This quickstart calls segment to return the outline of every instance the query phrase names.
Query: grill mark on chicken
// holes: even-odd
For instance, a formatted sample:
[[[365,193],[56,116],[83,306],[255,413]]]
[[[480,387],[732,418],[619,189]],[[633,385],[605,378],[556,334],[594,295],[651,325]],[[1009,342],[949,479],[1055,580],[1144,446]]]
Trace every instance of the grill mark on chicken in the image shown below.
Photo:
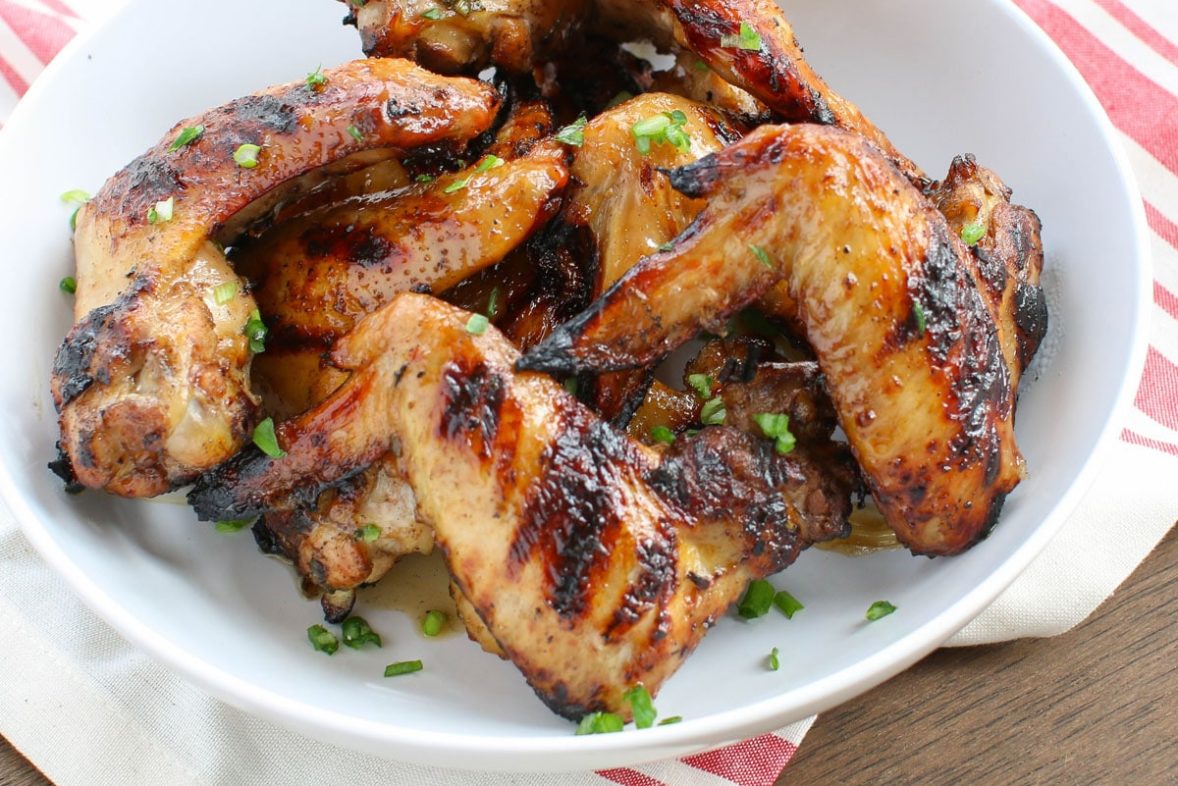
[[[450,440],[463,439],[482,459],[490,458],[498,433],[500,413],[504,405],[506,382],[502,376],[480,362],[470,367],[464,367],[458,363],[448,364],[442,375],[442,389],[444,408],[440,426],[440,435]]]

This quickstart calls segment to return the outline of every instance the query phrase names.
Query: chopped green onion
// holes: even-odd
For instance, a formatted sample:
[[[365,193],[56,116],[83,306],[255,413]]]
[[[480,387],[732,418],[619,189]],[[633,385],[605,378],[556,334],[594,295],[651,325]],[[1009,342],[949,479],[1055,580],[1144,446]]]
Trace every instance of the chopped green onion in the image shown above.
[[[363,133],[354,125],[350,125],[346,130],[349,135],[359,142],[363,141]]]
[[[218,521],[214,526],[217,532],[226,534],[238,532],[253,523],[253,519],[241,519],[237,520]]]
[[[390,664],[385,668],[384,675],[387,678],[418,672],[423,670],[423,664],[421,660],[414,660],[410,661],[403,661]]]
[[[272,458],[282,458],[288,454],[278,445],[273,418],[267,417],[256,426],[253,432],[252,439],[253,443],[268,456]]]
[[[239,146],[233,153],[233,159],[239,167],[250,169],[255,168],[258,164],[258,155],[261,149],[259,145],[247,143]]]
[[[772,269],[775,267],[771,258],[767,251],[761,247],[756,245],[750,244],[749,249],[759,262],[768,268]]]
[[[579,384],[577,378],[571,377],[564,381],[563,385],[565,389],[570,395],[577,396],[579,389]]]
[[[485,333],[490,323],[487,317],[482,314],[472,314],[465,326],[466,331],[470,334],[478,336]]]
[[[237,281],[227,281],[215,287],[213,292],[214,300],[217,305],[224,305],[230,302],[237,294],[239,290],[239,285]]]
[[[447,615],[441,611],[433,610],[428,610],[422,621],[422,630],[425,635],[431,637],[439,635],[444,628],[447,622]]]
[[[881,600],[872,603],[866,613],[865,618],[869,621],[875,621],[891,614],[897,610],[895,606],[889,602]]]
[[[69,220],[69,224],[71,231],[76,231],[77,216],[80,210],[80,206],[72,212]]]
[[[688,384],[695,392],[698,397],[705,400],[711,397],[714,384],[714,380],[710,375],[702,374],[690,374],[687,379]]]
[[[775,440],[775,448],[778,454],[785,455],[791,452],[796,446],[796,439],[789,429],[789,416],[781,413],[756,413],[751,417],[767,438]]]
[[[591,713],[583,717],[576,728],[576,735],[583,735],[622,732],[624,723],[620,716],[614,713],[600,711]]]
[[[964,225],[961,230],[961,239],[969,246],[974,246],[986,235],[986,226],[981,222],[972,222]]]
[[[687,121],[687,115],[678,109],[636,121],[631,128],[636,147],[642,155],[647,155],[654,143],[668,143],[683,151],[690,150],[690,138],[683,129]]]
[[[259,354],[265,351],[265,341],[268,333],[268,329],[262,320],[260,313],[257,309],[254,309],[243,329],[243,333],[248,339],[250,351],[255,354]]]
[[[493,154],[486,154],[480,161],[476,167],[476,173],[484,173],[492,169],[504,166],[505,160]]]
[[[71,276],[63,277],[59,282],[59,288],[60,290],[69,294],[75,294],[77,289],[77,283],[75,278]]]
[[[372,630],[368,623],[362,617],[353,616],[346,619],[342,625],[342,631],[344,644],[353,649],[361,649],[366,644],[371,643],[378,647],[383,646],[380,636]]]
[[[584,143],[584,130],[588,122],[586,115],[581,115],[577,120],[561,129],[555,136],[556,140],[564,144],[576,147],[581,147]]]
[[[705,72],[710,69],[709,65],[705,61],[701,59],[697,59],[694,64],[694,70],[701,72]]]
[[[327,79],[322,70],[322,64],[315,71],[308,74],[305,79],[306,84],[311,90],[316,90],[326,85]]]
[[[657,716],[657,712],[653,705],[651,696],[643,684],[639,683],[624,693],[624,699],[630,704],[634,722],[636,728],[641,729],[652,727]]]
[[[739,602],[737,609],[739,616],[745,619],[754,619],[766,615],[773,603],[776,591],[768,581],[761,579],[757,579],[750,582],[744,595]]]
[[[650,436],[655,442],[665,444],[673,444],[676,438],[675,431],[664,425],[655,425],[650,432]]]
[[[724,425],[727,415],[725,402],[722,398],[716,397],[704,403],[700,415],[700,421],[704,426]]]
[[[61,201],[67,204],[81,205],[89,201],[91,197],[89,193],[80,189],[72,189],[61,194]]]
[[[174,196],[158,202],[148,210],[147,219],[149,224],[163,223],[172,220],[174,213],[175,199]]]
[[[204,134],[205,126],[197,125],[183,128],[174,140],[169,147],[169,152],[177,150],[194,142]]]
[[[771,671],[776,671],[780,669],[779,652],[778,647],[773,647],[768,657],[767,662],[768,669]]]
[[[445,14],[441,9],[435,8],[431,8],[421,13],[422,17],[429,20],[436,21],[444,18]]]
[[[468,176],[457,179],[446,186],[443,190],[443,194],[450,194],[460,190],[466,187],[472,177],[468,175]]]
[[[926,333],[927,323],[926,315],[922,305],[919,301],[913,301],[912,312],[915,321],[917,330],[919,335],[923,337]]]
[[[496,286],[492,290],[488,298],[488,302],[486,310],[486,314],[489,319],[493,319],[497,315],[499,307],[500,289]]]
[[[374,524],[367,524],[355,530],[355,535],[356,539],[368,543],[372,543],[379,539],[382,531],[380,527]]]
[[[783,590],[777,592],[774,596],[773,601],[773,605],[787,617],[787,619],[791,619],[797,611],[804,609],[804,605],[788,592]]]
[[[738,48],[744,50],[756,51],[762,49],[762,41],[760,36],[753,27],[746,22],[742,21],[739,28],[739,33],[732,35],[725,35],[721,37],[720,46],[724,48]]]
[[[683,718],[677,715],[675,716],[671,716],[659,721],[658,726],[663,726],[675,724],[682,722]]]
[[[416,176],[415,181],[419,183],[428,183],[433,182],[436,178],[432,175],[423,173]]]
[[[339,641],[337,637],[321,625],[316,624],[307,629],[307,636],[316,651],[322,652],[328,655],[334,654],[338,649],[339,645]]]
[[[674,241],[668,241],[657,246],[657,250],[660,252],[667,252],[672,250],[676,247]]]

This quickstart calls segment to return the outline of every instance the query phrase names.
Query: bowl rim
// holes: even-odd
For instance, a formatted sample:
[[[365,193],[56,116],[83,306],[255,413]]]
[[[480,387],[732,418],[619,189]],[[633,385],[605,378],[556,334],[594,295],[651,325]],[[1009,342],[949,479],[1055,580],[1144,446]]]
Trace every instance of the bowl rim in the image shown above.
[[[81,601],[130,643],[208,693],[257,716],[330,740],[352,740],[384,746],[387,758],[417,763],[516,772],[563,769],[584,769],[581,763],[592,758],[594,768],[624,766],[711,749],[771,730],[831,708],[885,681],[926,655],[967,624],[1009,586],[1055,536],[1090,486],[1124,423],[1143,372],[1147,353],[1153,263],[1144,207],[1135,176],[1111,120],[1080,73],[1049,36],[1015,3],[989,0],[995,13],[1004,13],[1045,51],[1075,90],[1111,155],[1120,186],[1129,200],[1136,279],[1136,311],[1131,332],[1131,350],[1121,364],[1122,375],[1113,406],[1090,452],[1044,521],[984,579],[954,603],[904,637],[851,666],[796,689],[748,705],[677,724],[644,730],[644,734],[553,737],[502,736],[478,737],[467,734],[419,730],[359,718],[312,704],[257,685],[191,654],[138,619],[81,569],[43,526],[6,465],[0,462],[0,494],[34,548],[68,583]],[[4,130],[24,125],[61,70],[108,27],[118,24],[133,10],[137,0],[125,0],[98,24],[76,36],[45,69],[15,108]],[[474,755],[477,764],[441,757],[457,750]],[[0,130],[0,151],[12,135]],[[531,762],[523,756],[543,757]]]

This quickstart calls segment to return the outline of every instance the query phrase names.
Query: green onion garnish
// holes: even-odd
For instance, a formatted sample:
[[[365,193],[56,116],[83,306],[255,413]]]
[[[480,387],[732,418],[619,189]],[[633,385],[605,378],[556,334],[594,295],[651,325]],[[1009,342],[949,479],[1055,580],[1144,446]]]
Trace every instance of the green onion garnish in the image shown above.
[[[349,135],[354,139],[359,142],[363,141],[363,133],[354,125],[350,125],[346,130]]]
[[[282,458],[288,454],[278,445],[273,418],[267,417],[256,426],[253,432],[252,439],[253,443],[267,455],[272,458]]]
[[[381,535],[381,528],[374,524],[367,524],[355,530],[355,538],[366,543],[372,543],[379,539]]]
[[[80,210],[80,207],[74,209],[70,215],[69,224],[71,231],[76,231],[77,217]]]
[[[421,13],[422,17],[429,20],[436,21],[444,18],[445,14],[441,9],[435,8],[431,8]]]
[[[725,35],[721,37],[720,46],[724,48],[738,48],[744,50],[756,51],[762,49],[762,42],[761,38],[754,28],[746,22],[742,21],[739,28],[739,33],[732,35]]]
[[[182,130],[174,140],[169,147],[169,152],[177,150],[194,142],[202,136],[205,130],[204,125],[198,125],[183,128]]]
[[[563,386],[568,393],[573,396],[577,396],[579,391],[579,384],[576,377],[571,377],[564,380]]]
[[[775,448],[778,454],[785,455],[791,452],[796,447],[796,439],[789,429],[789,415],[776,413],[758,413],[751,416],[766,437],[775,441]]]
[[[675,248],[675,241],[668,241],[657,246],[657,251],[662,252],[669,252]]]
[[[343,643],[353,649],[360,649],[366,644],[371,643],[378,647],[383,646],[380,636],[372,630],[368,623],[362,617],[353,616],[346,619],[342,625]]]
[[[484,173],[492,169],[504,166],[505,160],[493,154],[486,154],[480,161],[476,167],[476,173]]]
[[[254,309],[251,314],[243,329],[243,333],[248,339],[250,351],[255,354],[259,354],[265,351],[265,341],[268,333],[268,329],[262,320],[260,313],[257,309]]]
[[[889,602],[881,600],[872,603],[866,613],[865,618],[869,621],[875,621],[891,614],[897,610],[895,606]]]
[[[443,194],[450,194],[460,190],[466,187],[472,177],[470,175],[454,180],[443,189]]]
[[[576,728],[576,735],[583,735],[621,732],[625,724],[620,716],[614,713],[600,711],[591,713],[583,717]]]
[[[230,302],[237,294],[239,290],[239,285],[237,281],[227,281],[215,287],[213,292],[214,300],[217,305],[224,305]]]
[[[687,121],[686,114],[679,110],[674,110],[637,121],[631,128],[636,147],[642,155],[648,155],[654,143],[668,143],[682,151],[690,151],[690,138],[683,129]]]
[[[423,173],[416,176],[415,178],[415,182],[420,183],[428,183],[433,182],[436,178],[432,175]]]
[[[750,582],[744,595],[739,602],[737,609],[739,616],[745,619],[753,619],[765,616],[772,605],[776,592],[775,588],[767,580],[758,579]]]
[[[636,728],[641,729],[652,727],[657,716],[657,712],[653,705],[651,697],[644,684],[640,683],[624,693],[624,698],[630,705],[634,722]]]
[[[797,611],[804,609],[804,605],[788,592],[783,590],[777,592],[773,599],[773,605],[789,619],[791,619]]]
[[[986,228],[984,224],[980,222],[972,222],[964,225],[961,230],[961,239],[969,246],[974,246],[986,235]]]
[[[581,115],[577,120],[566,126],[556,133],[555,138],[559,142],[576,147],[581,147],[584,143],[584,130],[588,122],[586,115]]]
[[[697,59],[693,65],[694,69],[699,72],[704,72],[708,71],[710,67],[705,61],[701,59]]]
[[[80,189],[72,189],[61,194],[61,201],[67,204],[81,205],[89,201],[91,197],[89,193]]]
[[[225,534],[235,533],[240,531],[252,523],[253,519],[241,519],[237,520],[216,521],[215,528],[217,532]]]
[[[918,334],[923,337],[926,332],[927,324],[926,315],[922,305],[919,301],[914,301],[912,307],[912,314],[915,321]]]
[[[695,392],[698,397],[705,400],[711,397],[714,384],[714,380],[710,375],[702,374],[690,374],[687,379],[688,384]]]
[[[428,610],[422,620],[422,631],[426,636],[433,637],[439,635],[447,623],[447,615],[441,611],[433,610]]]
[[[704,403],[700,413],[700,421],[703,425],[707,426],[724,425],[727,413],[725,404],[722,398],[716,397]]]
[[[158,202],[147,210],[147,220],[149,224],[163,223],[172,220],[174,213],[175,200],[174,196]]]
[[[75,278],[71,276],[63,277],[59,282],[59,288],[60,290],[69,294],[75,294],[77,289],[77,283]]]
[[[316,90],[326,85],[327,79],[322,70],[322,64],[315,71],[308,74],[304,79],[309,89]]]
[[[756,257],[758,261],[766,267],[772,269],[775,267],[771,258],[767,251],[758,245],[750,244],[749,247],[750,252]]]
[[[307,629],[307,636],[316,651],[322,652],[328,655],[332,655],[338,650],[339,644],[337,637],[321,625],[316,624]]]
[[[682,722],[683,718],[677,715],[668,717],[658,722],[657,726],[663,726],[675,724]]]
[[[675,431],[664,425],[656,425],[651,429],[650,434],[652,440],[658,443],[667,444],[673,444],[676,438]]]
[[[385,668],[384,675],[387,678],[418,672],[423,670],[423,664],[421,660],[413,660],[411,661],[403,661],[394,663],[389,665]]]
[[[478,336],[484,334],[488,328],[490,323],[487,317],[482,314],[472,314],[465,326],[465,330],[470,334]]]
[[[261,149],[259,145],[248,143],[239,146],[233,153],[233,159],[239,167],[250,169],[255,168],[258,164],[258,155]]]
[[[500,289],[496,286],[492,290],[488,298],[488,302],[486,310],[486,314],[489,319],[493,319],[497,315],[499,306],[498,303],[500,296]]]
[[[767,666],[770,671],[776,671],[780,669],[779,652],[778,647],[773,647],[769,655],[767,661]]]

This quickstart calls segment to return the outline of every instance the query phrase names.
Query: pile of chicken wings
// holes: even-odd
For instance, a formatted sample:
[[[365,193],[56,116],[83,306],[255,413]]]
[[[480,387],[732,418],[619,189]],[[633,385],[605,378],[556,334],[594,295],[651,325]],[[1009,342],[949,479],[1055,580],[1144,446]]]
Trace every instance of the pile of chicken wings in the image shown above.
[[[809,545],[847,536],[851,511],[869,495],[900,541],[918,555],[952,555],[984,538],[1025,469],[1013,432],[1018,383],[1047,328],[1039,221],[995,175],[966,154],[935,182],[810,68],[783,12],[773,0],[349,0],[346,21],[357,26],[365,58],[246,96],[187,120],[109,180],[76,216],[77,320],[58,352],[51,380],[62,432],[54,468],[69,484],[144,498],[193,484],[188,499],[201,520],[252,520],[262,550],[288,557],[332,621],[348,615],[359,587],[379,580],[401,556],[440,547],[452,578],[451,590],[472,639],[516,664],[545,704],[565,717],[628,709],[622,695],[639,682],[654,694],[752,580],[783,570]]]

